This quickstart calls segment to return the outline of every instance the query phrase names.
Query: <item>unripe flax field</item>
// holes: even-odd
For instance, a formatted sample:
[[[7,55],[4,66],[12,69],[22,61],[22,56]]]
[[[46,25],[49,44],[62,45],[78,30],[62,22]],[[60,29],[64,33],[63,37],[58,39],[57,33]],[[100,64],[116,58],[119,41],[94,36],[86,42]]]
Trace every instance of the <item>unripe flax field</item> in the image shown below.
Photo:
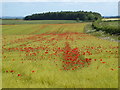
[[[118,66],[118,43],[116,42],[100,39],[94,36],[87,34],[84,33],[84,28],[87,23],[75,23],[73,24],[34,24],[6,25],[2,25],[3,29],[2,30],[3,34],[2,57],[2,82],[3,88],[117,88],[118,86],[118,70],[120,66]]]

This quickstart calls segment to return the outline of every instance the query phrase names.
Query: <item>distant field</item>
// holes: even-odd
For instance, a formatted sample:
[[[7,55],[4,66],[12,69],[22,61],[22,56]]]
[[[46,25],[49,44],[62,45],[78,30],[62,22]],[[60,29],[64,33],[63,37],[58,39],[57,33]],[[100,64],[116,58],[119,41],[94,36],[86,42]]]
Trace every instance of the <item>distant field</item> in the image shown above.
[[[28,21],[24,20],[2,20],[2,24],[4,25],[11,24],[56,24],[69,23],[78,23],[74,20],[26,20]]]
[[[2,31],[3,35],[28,35],[39,34],[48,33],[46,34],[53,33],[64,33],[68,32],[66,33],[71,32],[83,32],[84,28],[84,27],[86,23],[82,23],[78,24],[77,23],[75,24],[32,24],[18,25],[5,25],[1,26],[3,27]]]
[[[6,25],[2,25],[3,29],[2,30],[3,34],[2,55],[3,53],[2,60],[2,82],[3,88],[117,88],[118,86],[118,44],[117,42],[113,42],[106,40],[100,39],[91,35],[83,33],[84,31],[84,27],[85,27],[87,23],[62,24],[45,24],[32,24]]]
[[[102,21],[116,21],[120,20],[120,18],[103,18]]]

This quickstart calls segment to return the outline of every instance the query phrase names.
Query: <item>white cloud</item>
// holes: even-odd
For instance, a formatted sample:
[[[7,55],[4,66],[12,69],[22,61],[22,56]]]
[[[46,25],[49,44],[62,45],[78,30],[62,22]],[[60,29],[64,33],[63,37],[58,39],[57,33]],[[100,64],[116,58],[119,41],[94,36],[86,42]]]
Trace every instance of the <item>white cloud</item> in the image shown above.
[[[118,2],[120,0],[0,0],[0,2]]]

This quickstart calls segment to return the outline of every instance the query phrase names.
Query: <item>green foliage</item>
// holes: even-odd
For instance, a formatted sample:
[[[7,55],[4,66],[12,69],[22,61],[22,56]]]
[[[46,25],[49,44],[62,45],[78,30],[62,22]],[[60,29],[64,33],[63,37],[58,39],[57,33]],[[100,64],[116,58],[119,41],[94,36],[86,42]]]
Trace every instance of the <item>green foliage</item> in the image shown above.
[[[109,22],[105,22],[95,21],[92,25],[94,29],[96,29],[98,31],[102,30],[103,31],[107,33],[112,34],[120,35],[120,28],[118,27],[119,23],[118,25],[119,22],[118,21],[114,22],[116,21]]]
[[[105,31],[98,30],[100,31],[95,31],[97,30],[92,27],[92,23],[88,23],[85,27],[84,29],[84,33],[86,33],[93,36],[97,37],[101,39],[113,41],[119,42],[120,38],[120,36],[118,35],[113,34],[115,35],[112,34],[111,36],[108,32],[107,34]]]
[[[25,17],[24,20],[77,20],[75,19],[79,18],[79,20],[84,21],[94,21],[102,18],[100,14],[99,13],[91,12],[78,11],[74,12],[70,11],[63,11],[65,12],[62,11],[60,12],[50,12],[37,14],[33,14]]]
[[[80,21],[78,17],[76,20],[78,23]]]

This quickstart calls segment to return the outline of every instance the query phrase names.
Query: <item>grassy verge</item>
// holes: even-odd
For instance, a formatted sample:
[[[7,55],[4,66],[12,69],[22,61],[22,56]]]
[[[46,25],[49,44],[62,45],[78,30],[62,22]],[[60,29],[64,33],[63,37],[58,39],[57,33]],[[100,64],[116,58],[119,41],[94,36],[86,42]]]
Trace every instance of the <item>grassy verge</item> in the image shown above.
[[[97,37],[103,39],[105,39],[113,41],[118,41],[119,43],[120,39],[120,36],[119,35],[106,33],[104,29],[104,31],[99,29],[99,30],[93,27],[92,24],[93,23],[90,23],[86,25],[84,31],[86,33]],[[115,22],[108,22],[108,24],[114,23],[115,26],[118,27],[117,25],[119,24],[115,25]],[[106,24],[107,24],[107,22],[103,22]],[[116,21],[116,23],[117,23],[117,22]]]
[[[98,31],[100,31],[100,30],[110,34],[113,35],[113,34],[116,35],[120,35],[120,30],[119,25],[120,21],[103,21],[105,22],[101,21],[96,21],[92,23],[92,27]]]

